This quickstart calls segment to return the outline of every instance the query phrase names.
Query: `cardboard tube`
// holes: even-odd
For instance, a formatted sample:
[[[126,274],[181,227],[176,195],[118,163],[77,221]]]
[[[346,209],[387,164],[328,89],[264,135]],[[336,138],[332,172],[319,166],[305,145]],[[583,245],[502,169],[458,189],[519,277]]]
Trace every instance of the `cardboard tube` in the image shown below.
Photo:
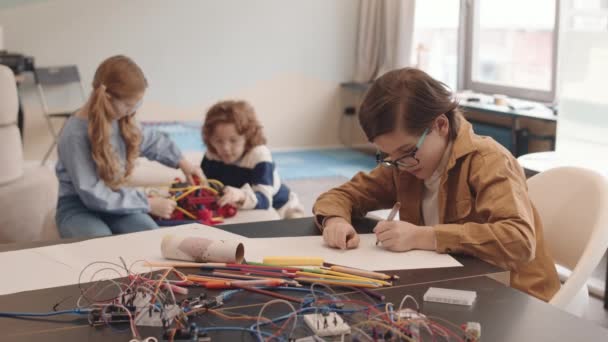
[[[244,259],[244,247],[242,243],[236,241],[224,240],[212,240],[200,237],[186,236],[178,236],[170,234],[165,235],[161,243],[161,252],[164,258],[178,260],[202,262],[242,263]]]

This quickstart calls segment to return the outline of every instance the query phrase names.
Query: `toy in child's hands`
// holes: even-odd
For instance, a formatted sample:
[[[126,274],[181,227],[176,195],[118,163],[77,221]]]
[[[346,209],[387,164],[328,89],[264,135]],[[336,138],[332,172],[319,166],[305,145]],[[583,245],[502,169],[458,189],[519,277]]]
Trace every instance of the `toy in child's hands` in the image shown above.
[[[223,223],[224,218],[233,217],[238,212],[235,206],[229,204],[221,205],[217,202],[221,197],[223,192],[224,186],[221,182],[211,179],[207,179],[208,185],[201,185],[200,178],[194,177],[194,185],[190,185],[178,178],[168,187],[168,192],[172,199],[176,201],[177,205],[169,220],[194,220],[206,225],[213,225]]]

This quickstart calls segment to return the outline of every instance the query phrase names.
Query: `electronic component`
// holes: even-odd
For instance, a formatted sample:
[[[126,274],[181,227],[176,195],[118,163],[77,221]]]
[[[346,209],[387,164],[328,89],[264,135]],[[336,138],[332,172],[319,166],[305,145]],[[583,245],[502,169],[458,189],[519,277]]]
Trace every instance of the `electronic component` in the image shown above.
[[[182,312],[182,308],[174,304],[165,305],[163,309],[151,305],[138,312],[134,320],[136,325],[141,326],[151,326],[164,327],[171,324],[174,318]]]
[[[200,333],[198,327],[195,323],[191,323],[189,327],[180,329],[176,329],[175,331],[166,330],[163,335],[164,340],[182,341],[201,342],[210,342],[211,338],[205,333]]]
[[[332,312],[327,313],[322,313],[310,314],[304,315],[304,320],[307,325],[316,335],[321,337],[332,336],[337,336],[349,334],[351,330],[349,325],[336,313]]]
[[[211,309],[219,307],[223,305],[223,300],[222,295],[210,298],[206,298],[206,295],[201,295],[200,297],[188,299],[187,306],[192,310],[204,308]]]
[[[123,307],[111,305],[105,308],[96,308],[92,310],[89,314],[89,322],[92,326],[96,326],[108,324],[127,323],[130,321],[130,313],[134,312],[135,308],[131,307],[125,308],[131,312],[129,313],[126,312]]]
[[[409,308],[405,308],[397,312],[397,316],[401,319],[407,319],[405,320],[414,319],[422,319],[426,318],[426,316],[413,309]]]
[[[465,326],[464,325],[465,336],[465,340],[469,342],[474,342],[479,340],[481,335],[481,326],[479,322],[467,322]]]
[[[435,302],[452,304],[463,305],[472,305],[476,298],[476,292],[472,291],[457,290],[451,289],[440,288],[430,287],[424,295],[423,300],[429,302]]]

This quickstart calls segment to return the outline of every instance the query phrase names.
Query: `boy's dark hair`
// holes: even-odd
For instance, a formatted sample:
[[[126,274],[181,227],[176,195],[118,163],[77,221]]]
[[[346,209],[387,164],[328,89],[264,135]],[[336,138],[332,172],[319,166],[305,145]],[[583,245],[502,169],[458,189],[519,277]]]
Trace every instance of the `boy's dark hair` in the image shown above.
[[[449,123],[449,139],[454,140],[457,134],[460,122],[460,113],[457,102],[453,99],[452,94],[448,87],[443,83],[434,79],[423,71],[413,68],[404,68],[387,72],[375,81],[367,92],[359,109],[359,122],[369,141],[373,141],[376,137],[394,131],[399,125],[408,133],[419,135],[431,125],[434,119],[443,113],[447,116]]]
[[[209,150],[213,153],[217,153],[210,140],[217,125],[225,123],[234,124],[239,135],[244,135],[246,140],[245,153],[255,146],[266,144],[266,139],[263,133],[262,127],[257,118],[253,107],[245,101],[235,101],[230,100],[218,102],[208,110],[202,129],[202,134],[203,140]]]

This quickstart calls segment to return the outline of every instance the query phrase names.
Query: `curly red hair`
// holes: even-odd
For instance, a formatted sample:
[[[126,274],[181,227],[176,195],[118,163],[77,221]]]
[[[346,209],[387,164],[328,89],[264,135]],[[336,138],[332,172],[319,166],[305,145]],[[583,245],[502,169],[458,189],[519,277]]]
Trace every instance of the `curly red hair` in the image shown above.
[[[252,149],[253,147],[266,144],[266,139],[263,133],[263,129],[257,118],[256,114],[252,106],[245,101],[239,101],[229,100],[219,102],[212,106],[207,112],[202,129],[202,138],[209,151],[215,154],[218,153],[210,142],[212,136],[215,129],[218,124],[234,124],[239,135],[243,135],[246,141],[245,148],[245,153]]]

